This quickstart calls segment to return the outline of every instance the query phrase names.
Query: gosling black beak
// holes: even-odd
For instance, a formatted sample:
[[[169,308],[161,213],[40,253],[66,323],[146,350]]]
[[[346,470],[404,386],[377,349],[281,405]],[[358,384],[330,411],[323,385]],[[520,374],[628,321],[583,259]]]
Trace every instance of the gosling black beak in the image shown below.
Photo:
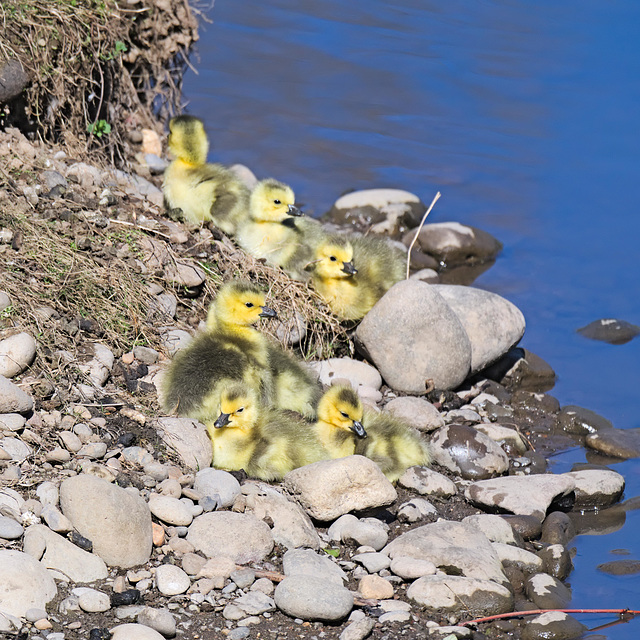
[[[351,428],[355,433],[358,437],[363,438],[367,437],[367,434],[361,422],[356,420],[354,420]]]
[[[259,314],[260,317],[273,318],[277,318],[277,314],[275,310],[271,308],[264,306],[261,307],[261,311]]]
[[[298,217],[304,215],[304,213],[301,209],[294,205],[288,205],[288,213],[289,215]]]
[[[348,262],[343,262],[343,264],[342,271],[347,274],[349,275],[353,275],[357,274],[357,270],[353,264],[354,263],[350,261]]]
[[[228,425],[230,421],[229,420],[230,414],[222,413],[221,413],[214,423],[214,427],[216,428],[220,428],[224,427]]]

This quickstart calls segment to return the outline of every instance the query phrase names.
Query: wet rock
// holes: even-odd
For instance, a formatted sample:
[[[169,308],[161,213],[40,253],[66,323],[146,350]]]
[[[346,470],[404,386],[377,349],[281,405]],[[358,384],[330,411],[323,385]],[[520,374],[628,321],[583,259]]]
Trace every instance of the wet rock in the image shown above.
[[[174,565],[168,564],[163,564],[156,568],[156,573],[155,577],[157,588],[163,595],[170,596],[181,594],[186,592],[191,585],[190,577],[180,568]]]
[[[480,531],[492,542],[497,542],[512,545],[519,546],[518,541],[519,535],[515,534],[513,529],[504,518],[497,515],[487,514],[476,514],[464,518],[462,522]]]
[[[571,557],[566,548],[561,544],[552,544],[538,551],[538,555],[541,559],[543,563],[542,571],[559,580],[565,579],[570,573],[573,568]]]
[[[491,292],[471,287],[451,285],[432,285],[445,300],[457,316],[468,335],[471,345],[471,374],[476,373],[500,358],[519,342],[525,332],[525,322],[523,314],[515,305],[498,295]]]
[[[263,484],[265,495],[248,496],[247,501],[247,509],[262,521],[268,518],[273,522],[271,533],[274,541],[288,549],[303,547],[317,549],[321,547],[321,541],[310,519],[300,506],[288,500],[274,489]]]
[[[0,342],[0,374],[8,378],[12,378],[21,373],[33,362],[36,352],[36,344],[34,338],[28,333],[22,332],[9,337]]]
[[[150,607],[146,606],[137,616],[136,619],[137,623],[151,628],[160,633],[166,638],[173,638],[176,634],[176,622],[173,616],[169,610]]]
[[[285,578],[276,588],[274,594],[274,600],[277,607],[287,615],[304,620],[337,621],[344,619],[350,612],[353,606],[353,596],[349,590],[330,581],[308,575],[293,575]]]
[[[429,223],[424,225],[418,234],[418,242],[422,250],[450,268],[454,266],[471,262],[483,262],[495,258],[502,248],[502,244],[496,239],[485,231],[455,222],[446,222],[442,223]],[[410,242],[413,238],[415,231],[410,231],[404,238],[405,243]]]
[[[19,387],[0,374],[0,413],[28,413],[33,407],[33,399],[28,395]]]
[[[432,561],[418,559],[408,556],[396,556],[391,562],[390,568],[392,572],[405,580],[413,580],[428,575],[434,575],[438,569]]]
[[[451,424],[440,429],[433,434],[430,445],[430,449],[435,462],[465,479],[480,480],[505,472],[509,467],[509,459],[499,445],[482,433],[471,427],[458,424]]]
[[[293,470],[286,475],[283,482],[285,491],[297,501],[310,517],[323,521],[330,521],[348,512],[389,505],[396,499],[397,495],[393,486],[380,470],[377,464],[367,458],[355,455],[344,458],[318,462]]]
[[[601,508],[609,506],[618,501],[624,491],[625,481],[622,475],[614,471],[606,469],[600,470],[594,469],[569,472],[565,474],[574,479],[576,485],[575,492],[575,508]]]
[[[339,640],[364,640],[371,632],[375,626],[375,620],[372,618],[365,617],[350,624],[343,630],[339,637]]]
[[[488,580],[446,575],[448,576],[425,576],[412,583],[407,590],[407,598],[425,607],[427,613],[443,614],[464,612],[465,616],[488,616],[511,611],[513,606],[513,596],[507,587]]]
[[[322,556],[309,549],[297,549],[287,551],[283,557],[283,571],[286,576],[308,576],[315,577],[323,581],[342,586],[347,579],[346,575],[340,567],[326,555]]]
[[[226,556],[240,564],[255,562],[262,559],[271,552],[274,543],[269,526],[252,515],[229,512],[211,512],[196,517],[190,527],[187,536],[187,540],[208,557],[221,556]]]
[[[380,223],[391,217],[394,224],[392,228],[384,228],[377,232],[386,232],[392,235],[396,232],[400,233],[418,225],[426,208],[417,196],[409,192],[397,189],[368,189],[355,191],[342,196],[336,201],[328,214],[329,218],[339,224],[350,224],[360,229],[369,227],[373,223]]]
[[[444,418],[436,408],[424,398],[407,396],[392,399],[385,407],[384,410],[389,412],[393,415],[407,422],[422,432],[430,432],[440,427],[444,426]]]
[[[523,540],[530,540],[539,538],[541,533],[541,527],[542,523],[537,517],[524,515],[507,515],[503,514],[498,516],[510,525],[516,535],[522,536]]]
[[[158,418],[153,424],[164,442],[179,455],[184,464],[191,469],[196,470],[210,467],[212,460],[212,446],[204,425],[194,420],[187,418],[166,418]]]
[[[434,506],[427,500],[419,498],[415,498],[402,504],[398,510],[397,517],[400,522],[411,523],[416,522],[430,516],[433,517],[437,517],[438,513]]]
[[[616,345],[625,344],[640,334],[640,327],[623,320],[615,319],[600,319],[576,330],[581,335],[589,339],[601,341]]]
[[[567,613],[554,611],[541,614],[526,621],[522,633],[523,640],[573,640],[582,637],[588,628]]]
[[[525,573],[534,573],[542,571],[543,563],[541,559],[535,554],[512,545],[494,542],[493,546],[504,567],[515,567]]]
[[[457,387],[469,373],[471,361],[471,344],[461,323],[442,296],[435,291],[432,286],[418,281],[405,280],[394,285],[376,304],[359,325],[356,331],[357,342],[373,361],[387,384],[396,390],[412,394],[422,394],[431,383],[438,389],[451,389]]]
[[[431,495],[445,498],[457,494],[457,489],[454,483],[445,476],[426,467],[411,467],[402,475],[398,481],[399,485],[408,489],[412,489],[422,495]]]
[[[112,634],[110,640],[164,640],[164,637],[157,631],[145,625],[132,623],[128,623],[114,627],[110,630]]]
[[[628,459],[640,457],[640,428],[624,429],[609,429],[590,434],[586,437],[585,442],[587,447],[605,455],[619,458]]]
[[[368,573],[377,573],[382,570],[389,568],[391,562],[387,555],[377,552],[370,552],[366,553],[361,553],[354,555],[351,559],[365,567]]]
[[[188,505],[176,498],[168,496],[162,496],[155,494],[151,494],[149,501],[149,508],[152,514],[162,521],[168,524],[180,526],[187,526],[191,524],[193,517],[191,510]]]
[[[567,587],[558,580],[547,574],[543,573],[539,573],[529,577],[525,583],[525,591],[528,598],[540,609],[555,609],[566,608],[571,599],[571,593]]]
[[[527,450],[527,446],[522,436],[513,428],[491,423],[479,423],[473,426],[478,431],[484,434],[499,445],[508,447],[508,451],[516,452],[523,455]]]
[[[194,489],[203,496],[216,497],[220,507],[225,508],[231,506],[236,498],[241,492],[240,484],[233,475],[225,471],[208,467],[200,470],[195,474]]]
[[[503,572],[501,563],[489,540],[480,532],[467,525],[458,522],[440,521],[416,528],[401,535],[386,546],[383,550],[392,560],[398,556],[407,556],[430,561],[438,567],[445,567],[449,573],[482,580],[491,580],[500,584],[506,584],[507,580]]]
[[[585,408],[573,405],[563,406],[557,417],[557,426],[568,433],[580,435],[585,435],[599,431],[613,429],[612,423],[598,414]]]
[[[25,533],[24,542],[24,552],[32,556],[46,566],[55,578],[63,580],[68,579],[75,583],[88,583],[107,578],[108,572],[105,563],[101,558],[80,548],[65,538],[42,525],[37,524],[29,527]]]
[[[126,568],[147,562],[152,551],[152,539],[151,514],[145,501],[139,496],[97,477],[82,474],[63,481],[60,487],[60,500],[63,513],[71,521],[78,532],[93,542],[94,553],[101,557],[108,565]]]
[[[556,375],[551,366],[538,356],[523,348],[515,347],[508,352],[503,358],[488,367],[483,372],[485,376],[500,383],[510,389],[521,389],[535,391],[548,391],[555,385]]]
[[[564,475],[556,476],[555,475],[511,476],[477,481],[465,489],[465,497],[475,505],[511,512],[518,515],[531,515],[542,521],[551,502],[559,496],[565,496],[571,493],[575,487],[575,482],[571,478]]]
[[[379,372],[372,366],[364,362],[345,357],[341,358],[332,358],[324,361],[312,363],[308,366],[316,373],[320,382],[325,385],[331,386],[334,380],[341,379],[348,380],[356,391],[361,387],[369,387],[375,389],[379,389],[382,383],[382,379]]]
[[[576,534],[573,524],[570,518],[566,513],[559,511],[554,511],[547,516],[542,524],[541,537],[541,541],[550,544],[559,544],[566,545]]]
[[[598,570],[610,575],[620,576],[623,575],[634,575],[640,573],[640,561],[630,560],[619,560],[603,563],[597,566]]]
[[[2,549],[0,553],[0,611],[16,617],[24,617],[27,611],[32,608],[46,609],[46,604],[57,595],[57,590],[54,580],[44,566],[28,554],[17,551]]]

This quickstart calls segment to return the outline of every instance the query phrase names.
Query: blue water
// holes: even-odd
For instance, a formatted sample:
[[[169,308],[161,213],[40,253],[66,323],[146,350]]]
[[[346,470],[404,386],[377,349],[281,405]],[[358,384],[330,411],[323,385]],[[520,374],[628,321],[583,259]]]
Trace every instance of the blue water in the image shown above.
[[[498,237],[506,246],[497,263],[474,284],[501,294],[522,308],[528,324],[522,344],[548,361],[560,376],[553,393],[564,404],[578,404],[603,414],[619,428],[640,427],[637,398],[640,379],[640,339],[618,346],[586,340],[574,330],[600,317],[617,317],[640,325],[639,273],[640,207],[640,3],[636,0],[497,1],[361,0],[273,0],[269,2],[218,0],[207,16],[215,22],[201,27],[201,40],[184,85],[187,112],[204,118],[213,143],[211,160],[246,163],[259,177],[274,176],[292,185],[307,211],[320,215],[346,190],[389,186],[413,191],[428,204],[439,189],[443,193],[428,221],[457,221],[483,228]],[[627,547],[633,559],[640,559],[637,516],[633,512],[616,535],[579,537],[572,583],[575,607],[637,607],[640,576],[610,577],[597,573],[595,566],[610,559],[609,549]],[[626,475],[626,498],[640,495],[638,461],[628,461],[613,467]],[[612,640],[637,638],[640,628],[638,621],[604,631]],[[581,449],[556,457],[554,471],[563,471],[585,456]]]

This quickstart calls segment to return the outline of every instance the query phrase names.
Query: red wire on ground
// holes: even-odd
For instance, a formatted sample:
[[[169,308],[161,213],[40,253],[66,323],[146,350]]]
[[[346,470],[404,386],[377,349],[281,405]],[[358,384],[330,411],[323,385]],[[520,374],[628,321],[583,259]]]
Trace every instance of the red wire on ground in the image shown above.
[[[520,611],[501,614],[476,619],[465,622],[459,623],[459,626],[466,626],[499,619],[524,616],[529,615],[534,615],[551,612],[576,613],[614,613],[622,616],[627,615],[634,616],[640,614],[640,610],[620,609],[538,609],[540,610]]]

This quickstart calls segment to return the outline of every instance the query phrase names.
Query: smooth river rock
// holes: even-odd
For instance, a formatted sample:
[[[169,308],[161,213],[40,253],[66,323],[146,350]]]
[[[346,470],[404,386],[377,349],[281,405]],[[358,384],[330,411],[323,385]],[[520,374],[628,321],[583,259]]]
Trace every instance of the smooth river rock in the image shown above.
[[[308,575],[291,575],[280,582],[274,591],[274,600],[277,607],[287,615],[304,620],[337,621],[344,619],[350,612],[353,607],[353,595],[348,589],[321,578]]]
[[[0,553],[0,612],[4,612],[17,617],[24,617],[27,611],[33,608],[46,609],[46,604],[57,595],[57,588],[53,579],[45,566],[29,555],[18,551],[2,549]]]
[[[12,382],[4,376],[0,375],[0,413],[4,414],[11,413],[28,413],[33,407],[33,399],[28,395],[17,385]]]
[[[520,341],[525,331],[525,320],[521,311],[513,304],[497,294],[477,288],[457,285],[432,285],[445,300],[457,316],[468,335],[471,345],[471,374],[478,372],[499,359]]]
[[[127,568],[146,563],[150,558],[152,547],[152,520],[148,505],[140,496],[95,476],[81,474],[64,480],[60,486],[60,502],[63,513],[73,524],[80,534],[92,541],[94,553],[101,557],[109,566]]]
[[[193,470],[204,469],[211,466],[212,460],[212,446],[206,431],[206,427],[197,421],[187,418],[179,418],[163,417],[155,421],[154,425],[162,440],[178,454],[185,465]]]
[[[374,363],[388,385],[395,390],[411,394],[423,394],[432,383],[437,389],[451,389],[459,386],[469,374],[471,363],[471,343],[459,319],[443,297],[430,285],[419,281],[405,280],[394,285],[374,306],[361,322],[356,331],[357,342]]]
[[[410,396],[396,397],[385,405],[384,410],[389,412],[393,415],[406,421],[422,432],[430,432],[445,425],[444,417],[430,402],[423,398]]]
[[[29,333],[22,332],[9,337],[0,342],[0,374],[8,378],[12,378],[21,373],[33,362],[36,352],[36,343],[33,337]]]
[[[283,482],[285,491],[297,501],[310,517],[323,521],[330,521],[348,512],[389,505],[396,500],[397,492],[375,462],[362,456],[355,455],[343,458],[318,462],[293,470],[286,475]]]
[[[230,507],[236,498],[241,492],[240,484],[236,478],[231,474],[225,471],[208,467],[200,470],[196,473],[194,485],[194,490],[198,492],[203,496],[217,497],[218,503],[222,508]]]
[[[198,550],[210,558],[217,556],[227,556],[237,563],[245,564],[261,560],[269,554],[273,548],[274,543],[269,526],[253,515],[222,511],[218,512],[206,513],[195,518],[188,531],[187,540]]]

